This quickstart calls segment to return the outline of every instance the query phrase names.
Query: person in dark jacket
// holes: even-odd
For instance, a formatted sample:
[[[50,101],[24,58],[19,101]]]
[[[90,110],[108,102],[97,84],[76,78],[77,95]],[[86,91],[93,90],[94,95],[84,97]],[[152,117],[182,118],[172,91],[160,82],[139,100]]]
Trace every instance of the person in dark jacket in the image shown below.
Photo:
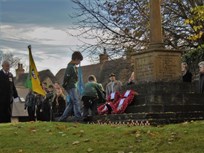
[[[37,105],[36,112],[36,116],[38,121],[43,121],[43,110],[42,109],[44,97],[41,95],[36,93],[36,107]]]
[[[65,95],[63,93],[61,86],[57,83],[54,84],[55,92],[54,99],[52,105],[52,110],[54,119],[56,117],[60,117],[63,113],[65,109],[66,105]]]
[[[192,82],[192,73],[189,71],[188,66],[186,62],[182,62],[181,64],[182,74],[182,81],[185,82]]]
[[[51,121],[52,119],[52,105],[54,94],[54,89],[53,85],[49,85],[48,89],[48,93],[47,93],[42,105],[43,119],[43,121]]]
[[[29,118],[29,121],[35,121],[35,113],[36,99],[35,93],[30,89],[30,90],[26,97],[25,101],[25,105],[24,109],[27,109],[28,114]]]
[[[204,93],[204,61],[202,61],[198,64],[199,68],[199,74],[200,72],[199,81],[199,89],[200,93]]]
[[[12,106],[13,100],[13,98],[15,102],[18,102],[19,100],[18,94],[16,88],[14,84],[14,81],[12,73],[9,72],[10,68],[10,63],[7,61],[3,61],[2,68],[2,70],[0,70],[0,123],[4,123],[11,122]]]

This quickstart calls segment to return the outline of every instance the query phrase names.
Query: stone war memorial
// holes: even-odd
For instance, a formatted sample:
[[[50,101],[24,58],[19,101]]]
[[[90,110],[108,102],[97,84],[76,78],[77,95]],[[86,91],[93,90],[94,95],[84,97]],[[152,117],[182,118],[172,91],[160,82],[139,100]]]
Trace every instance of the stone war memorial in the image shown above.
[[[160,6],[160,0],[151,0],[150,3],[150,41],[149,48],[146,50],[141,51],[141,53],[138,53],[134,55],[134,61],[135,69],[134,67],[136,82],[154,82],[163,81],[176,80],[181,77],[181,51],[177,50],[168,50],[164,48],[163,40],[162,35],[161,19]]]
[[[194,120],[200,120],[204,119],[204,95],[197,92],[197,82],[193,83],[183,83],[181,77],[182,77],[181,70],[181,55],[182,51],[178,50],[172,50],[164,48],[162,29],[162,20],[160,8],[161,6],[161,0],[150,0],[150,43],[148,49],[137,52],[132,55],[134,70],[136,84],[128,87],[125,89],[133,89],[139,93],[135,98],[134,102],[127,107],[126,114],[118,115],[111,115],[111,117],[104,117],[104,119],[110,119],[114,121],[118,120],[126,122],[131,121],[148,121],[153,124],[162,124],[175,123]]]

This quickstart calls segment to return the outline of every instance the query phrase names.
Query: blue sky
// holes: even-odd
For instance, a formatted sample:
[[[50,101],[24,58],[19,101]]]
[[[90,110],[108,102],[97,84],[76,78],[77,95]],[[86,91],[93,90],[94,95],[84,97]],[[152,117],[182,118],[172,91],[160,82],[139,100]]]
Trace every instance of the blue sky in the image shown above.
[[[67,33],[80,33],[74,30],[70,30],[70,26],[74,26],[76,22],[69,16],[73,15],[74,9],[76,7],[71,0],[0,0],[0,51],[9,52],[20,58],[22,63],[28,65],[28,53],[27,46],[30,44],[32,47],[32,51],[33,55],[38,71],[46,69],[50,69],[55,75],[61,68],[65,68],[67,64],[70,60],[71,55],[74,50],[78,50],[78,46],[83,44],[76,38],[72,37]],[[86,58],[82,61],[82,65],[91,64]]]

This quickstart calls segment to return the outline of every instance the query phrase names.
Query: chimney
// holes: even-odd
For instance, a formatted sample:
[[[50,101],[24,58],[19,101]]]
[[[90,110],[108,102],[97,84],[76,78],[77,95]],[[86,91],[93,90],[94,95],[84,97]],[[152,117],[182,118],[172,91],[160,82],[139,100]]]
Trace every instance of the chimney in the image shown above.
[[[23,64],[18,63],[18,68],[16,70],[16,80],[18,80],[21,74],[23,74],[25,70],[23,68]]]
[[[104,62],[108,61],[108,55],[105,48],[104,49],[104,53],[99,55],[100,63],[104,63]]]

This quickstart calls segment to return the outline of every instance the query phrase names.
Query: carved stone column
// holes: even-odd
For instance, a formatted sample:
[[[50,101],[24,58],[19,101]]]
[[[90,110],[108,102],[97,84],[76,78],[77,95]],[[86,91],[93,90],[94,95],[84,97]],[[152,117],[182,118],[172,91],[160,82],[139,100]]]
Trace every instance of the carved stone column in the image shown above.
[[[162,22],[161,24],[162,20],[160,10],[161,0],[150,0],[150,43],[149,48],[164,48],[163,41],[162,26]]]
[[[177,50],[173,50],[165,49],[163,42],[161,15],[160,9],[161,1],[159,0],[150,0],[150,41],[149,48],[138,53],[133,54],[134,64],[134,70],[135,74],[136,82],[152,82],[165,81],[178,80],[181,76],[181,66],[180,68],[181,60],[181,51]]]

